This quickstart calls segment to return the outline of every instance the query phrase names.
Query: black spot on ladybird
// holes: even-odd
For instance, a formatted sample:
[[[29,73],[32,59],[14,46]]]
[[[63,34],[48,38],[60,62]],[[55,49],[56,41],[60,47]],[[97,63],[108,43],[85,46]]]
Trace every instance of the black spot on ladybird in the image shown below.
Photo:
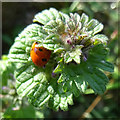
[[[39,50],[39,51],[43,51],[40,47]]]
[[[42,61],[45,62],[48,60],[45,58],[43,58]]]
[[[39,44],[39,42],[35,42],[35,44]]]

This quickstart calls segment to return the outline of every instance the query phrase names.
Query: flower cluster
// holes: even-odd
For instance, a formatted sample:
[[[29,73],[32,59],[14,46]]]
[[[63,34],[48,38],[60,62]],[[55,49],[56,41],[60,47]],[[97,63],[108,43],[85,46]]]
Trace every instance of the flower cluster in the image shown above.
[[[75,61],[76,63],[80,63],[81,59],[82,56],[85,61],[87,58],[88,50],[95,45],[100,44],[106,44],[108,40],[108,39],[105,35],[101,34],[96,34],[99,32],[103,29],[103,24],[98,22],[98,20],[94,19],[89,20],[89,17],[84,13],[80,16],[79,14],[75,13],[70,13],[70,16],[61,12],[58,12],[58,14],[55,19],[49,20],[51,21],[46,21],[46,25],[40,18],[40,17],[47,16],[48,10],[47,13],[46,10],[41,13],[38,13],[35,17],[34,21],[36,22],[36,21],[41,23],[45,25],[44,26],[43,29],[48,33],[48,37],[49,35],[52,36],[52,35],[54,36],[50,38],[53,39],[53,37],[56,41],[54,43],[57,41],[58,42],[56,46],[59,45],[59,47],[63,49],[62,50],[58,50],[59,48],[55,48],[55,46],[54,45],[54,50],[52,47],[52,49],[47,46],[44,46],[47,48],[53,50],[55,51],[53,52],[61,51],[62,55],[63,58],[64,56],[64,62],[67,63],[72,62],[70,61]],[[46,40],[48,40],[47,38],[45,41],[46,44]],[[49,11],[52,12],[51,9]],[[44,45],[44,41],[42,41],[43,43]],[[54,37],[57,36],[56,38]],[[49,15],[48,17],[50,17]]]

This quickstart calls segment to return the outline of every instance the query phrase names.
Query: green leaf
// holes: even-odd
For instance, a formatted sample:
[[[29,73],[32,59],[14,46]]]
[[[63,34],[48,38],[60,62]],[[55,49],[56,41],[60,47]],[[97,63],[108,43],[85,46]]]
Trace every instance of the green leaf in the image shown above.
[[[91,41],[96,45],[97,44],[104,43],[106,46],[108,39],[108,37],[102,34],[99,34],[95,35],[95,36],[91,38]]]
[[[84,79],[87,83],[88,82],[91,87],[94,91],[95,93],[99,94],[103,94],[105,92],[106,88],[106,83],[108,82],[108,78],[107,77],[104,73],[97,69],[92,69],[95,71],[90,73],[86,72],[88,71],[87,69],[83,71]],[[85,72],[86,73],[88,74],[86,76]]]
[[[90,51],[90,53],[89,60],[91,58],[101,60],[99,61],[104,60],[105,60],[108,54],[108,49],[104,46],[101,44],[97,44],[99,45],[95,45]]]
[[[43,106],[49,99],[51,95],[49,94],[53,94],[54,91],[53,90],[50,85],[49,87],[48,84],[47,78],[51,77],[50,76],[50,74],[48,74],[47,75],[47,70],[50,72],[47,68],[46,72],[43,68],[37,68],[33,65],[26,64],[25,66],[21,67],[18,69],[17,70],[15,76],[17,80],[16,82],[17,92],[19,95],[23,97],[26,96],[28,97],[29,102],[31,102],[34,106],[39,107]]]
[[[80,21],[80,15],[76,13],[74,13],[73,18],[74,16],[74,21],[76,26],[78,26],[76,31],[79,31],[80,30],[82,25]]]
[[[99,20],[94,19],[90,20],[90,21],[87,25],[86,27],[88,32],[88,33],[94,35],[99,32],[102,31],[103,27],[103,24],[98,22],[98,21]]]
[[[58,110],[59,106],[62,110],[68,110],[68,103],[70,104],[74,103],[72,101],[72,93],[69,92],[69,94],[63,91],[61,87],[57,82],[55,78],[55,81],[51,78],[50,71],[48,68],[44,69],[42,68],[38,68],[33,65],[27,65],[27,63],[24,67],[24,65],[18,69],[16,71],[15,76],[17,80],[16,82],[17,92],[19,95],[23,97],[26,96],[28,97],[28,101],[33,105],[36,107],[41,107],[46,104],[52,101],[53,102],[51,106],[53,109]],[[56,96],[59,95],[59,101],[57,102]],[[49,71],[49,75],[48,73]],[[48,81],[49,80],[51,81]]]
[[[43,47],[44,47],[50,50],[54,50],[54,53],[58,52],[62,52],[64,49],[62,45],[59,43],[61,43],[60,38],[60,36],[56,34],[51,34],[47,36],[43,42]]]
[[[22,96],[23,97],[27,95],[32,89],[34,89],[35,86],[40,82],[41,82],[41,85],[43,81],[45,85],[46,81],[47,83],[45,73],[42,72],[43,71],[41,68],[41,72],[39,71],[38,71],[34,65],[27,65],[26,63],[26,65],[22,67],[21,66],[19,70],[18,68],[15,74],[15,78],[16,76],[17,81],[16,85],[18,94]]]
[[[63,22],[66,23],[69,21],[69,16],[66,14],[60,11],[59,14],[60,17]]]
[[[80,15],[76,13],[74,13],[74,16],[75,20],[74,20],[76,24],[80,24]]]
[[[58,83],[63,83],[63,89],[66,91],[71,91],[75,96],[79,96],[80,92],[84,92],[86,88],[87,84],[84,83],[86,82],[84,82],[82,77],[81,74],[78,73],[81,71],[81,68],[80,67],[73,64],[72,66],[71,64],[69,65],[59,64],[59,66],[57,66],[54,72],[56,73],[60,73],[61,71],[61,74],[58,80]],[[76,72],[77,70],[78,72],[77,74]]]
[[[84,46],[80,45],[76,45],[76,48],[72,50],[74,51],[69,52],[71,51],[65,53],[67,54],[64,55],[64,59],[65,63],[68,63],[72,61],[73,60],[77,63],[79,64],[80,62],[80,56],[82,53],[81,48]]]
[[[9,52],[8,58],[9,56],[9,61],[14,62],[18,62],[27,63],[30,58],[30,52],[32,44],[32,43],[37,41],[38,42],[42,43],[45,38],[47,35],[47,34],[43,29],[42,27],[36,24],[32,24],[30,25],[23,30],[15,40],[15,42],[12,46]]]
[[[3,115],[3,118],[7,118],[5,119],[9,118],[8,119],[12,118],[10,119],[17,118],[22,118],[20,119],[25,118],[27,119],[28,118],[37,118],[36,114],[34,113],[36,112],[34,108],[32,107],[34,106],[30,106],[22,107],[21,108],[17,110],[12,110],[17,106],[14,105],[12,105],[9,107],[8,108]],[[43,118],[44,116],[42,112],[41,111],[40,113],[42,114],[38,117]]]
[[[2,83],[0,85],[3,85],[0,87],[4,86],[8,86],[7,85],[9,79],[13,80],[12,74],[13,76],[14,72],[14,71],[16,68],[15,64],[9,62],[8,60],[8,56],[4,55],[2,56],[2,60],[0,60],[0,65],[1,63],[0,68],[0,73],[1,81]]]
[[[56,20],[54,19],[59,18],[59,13],[58,12],[55,8],[51,8],[48,10],[44,10],[41,12],[35,15],[34,20],[33,18],[33,22],[38,22],[44,25],[46,24],[51,20]]]
[[[67,111],[68,109],[68,104],[73,105],[73,97],[72,99],[73,95],[69,92],[65,92],[67,93],[56,93],[50,100],[48,104],[50,108],[51,108],[57,111],[59,110],[59,106],[63,111]]]
[[[113,65],[106,61],[105,60],[106,55],[107,57],[108,51],[103,45],[95,45],[90,51],[88,58],[86,62],[82,61],[81,64],[77,65],[73,64],[66,65],[62,64],[58,65],[55,70],[56,73],[60,73],[61,71],[61,74],[59,78],[59,83],[63,83],[63,87],[65,91],[70,91],[76,96],[77,96],[81,93],[79,92],[85,92],[85,91],[87,87],[87,83],[89,84],[94,91],[95,93],[99,94],[103,94],[105,91],[108,80],[107,76],[100,70],[98,69],[100,68],[107,71],[113,72]]]
[[[91,87],[96,93],[100,94],[104,93],[104,92],[106,88],[106,83],[108,82],[108,78],[107,77],[103,72],[99,70],[99,68],[103,70],[110,71],[108,72],[113,72],[114,68],[112,64],[106,61],[105,59],[108,53],[108,50],[101,44],[99,45],[98,45],[92,48],[92,51],[91,49],[90,54],[88,58],[86,66],[85,63],[83,69],[82,75],[83,74],[87,73],[87,76],[83,75],[86,77],[84,79],[89,83]],[[99,57],[97,56],[99,53]],[[88,71],[89,73],[86,72]]]
[[[102,25],[104,24],[100,23],[93,29],[93,35],[95,35],[97,33],[102,31],[104,26]]]
[[[114,68],[113,64],[104,60],[99,61],[98,62],[96,58],[94,61],[94,57],[92,60],[91,58],[92,64],[95,68],[96,67],[100,68],[100,69],[111,72],[114,72]]]
[[[71,58],[69,53],[71,52],[66,52],[64,56],[64,62],[67,63],[71,62],[72,60],[72,58]]]
[[[69,53],[71,58],[77,63],[79,64],[80,62],[80,56],[82,53],[81,48],[83,48],[83,46],[81,45],[76,45],[76,46],[75,50],[70,53]]]
[[[62,20],[60,19],[55,19],[57,20],[52,20],[45,25],[44,27],[45,31],[49,33],[49,34],[52,33],[60,34],[64,33],[65,30],[65,26]]]
[[[82,28],[85,27],[88,21],[89,18],[84,12],[81,16],[81,22]]]
[[[56,73],[61,73],[63,65],[62,64],[58,64],[54,70],[53,72]]]
[[[90,21],[87,25],[86,27],[88,28],[88,31],[92,30],[99,24],[98,20],[94,19],[90,20]]]
[[[100,45],[98,45],[93,48],[92,49],[90,52],[91,55],[90,55],[88,59],[89,63],[90,64],[92,64],[90,65],[96,68],[99,68],[106,71],[113,72],[114,72],[114,67],[112,63],[108,62],[105,60],[107,56],[108,52],[108,48],[107,50],[101,43]],[[99,58],[98,56],[99,53]]]

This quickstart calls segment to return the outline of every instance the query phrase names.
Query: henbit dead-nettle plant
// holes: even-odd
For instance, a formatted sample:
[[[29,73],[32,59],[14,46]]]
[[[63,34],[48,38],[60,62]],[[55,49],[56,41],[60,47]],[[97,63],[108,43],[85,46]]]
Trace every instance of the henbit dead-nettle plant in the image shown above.
[[[16,38],[14,43],[10,50],[9,55],[9,61],[16,64],[16,68],[15,73],[17,93],[22,97],[27,96],[28,100],[33,105],[38,108],[41,108],[44,104],[53,109],[57,111],[60,107],[63,110],[68,110],[68,104],[73,105],[73,95],[78,96],[85,93],[86,89],[90,86],[96,94],[103,94],[106,89],[106,85],[109,81],[107,77],[102,70],[113,72],[113,65],[105,60],[107,56],[109,51],[107,47],[107,43],[108,39],[104,34],[98,34],[103,28],[103,24],[98,22],[98,20],[94,19],[89,20],[89,18],[84,12],[81,16],[76,13],[68,15],[57,10],[53,8],[48,9],[50,10],[44,10],[40,13],[36,14],[33,20],[34,23],[26,27]],[[39,65],[39,61],[42,62],[41,67],[36,65]],[[49,53],[46,51],[51,51],[51,54],[46,56]],[[50,59],[47,58],[50,56]]]

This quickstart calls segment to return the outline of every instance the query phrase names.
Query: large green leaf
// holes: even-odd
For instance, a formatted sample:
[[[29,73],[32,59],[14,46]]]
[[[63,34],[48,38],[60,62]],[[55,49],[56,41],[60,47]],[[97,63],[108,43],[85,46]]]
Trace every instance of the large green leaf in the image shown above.
[[[45,10],[35,15],[34,20],[33,18],[33,22],[38,22],[44,25],[46,24],[51,20],[55,20],[55,19],[60,17],[59,14],[59,12],[54,8],[50,8],[49,10]]]
[[[12,46],[9,52],[8,58],[9,56],[9,61],[14,62],[18,62],[27,63],[28,61],[29,59],[30,61],[30,53],[31,47],[33,42],[37,42],[36,41],[41,43],[41,45],[43,41],[47,35],[47,33],[42,29],[44,28],[36,24],[32,24],[30,25],[23,30],[15,40],[15,42]]]
[[[17,92],[20,96],[24,97],[27,96],[30,103],[36,107],[41,107],[52,100],[53,103],[49,105],[51,107],[56,110],[58,110],[59,106],[62,110],[67,110],[68,108],[68,104],[72,104],[72,94],[71,92],[67,93],[62,90],[62,88],[53,77],[51,77],[52,72],[50,68],[45,68],[47,69],[42,68],[38,68],[33,65],[27,64],[25,66],[23,65],[18,69],[16,70],[15,74],[16,80],[17,78],[16,84]],[[59,99],[60,99],[58,103],[56,103],[56,99],[55,99],[58,94],[59,94]]]
[[[107,57],[108,51],[103,45],[98,45],[94,47],[90,50],[89,56],[86,62],[82,61],[80,65],[72,64],[67,65],[61,64],[60,64],[56,67],[54,71],[56,73],[60,73],[61,71],[61,74],[58,80],[59,83],[63,83],[63,86],[65,86],[65,89],[72,92],[75,96],[77,96],[81,93],[79,92],[84,92],[86,87],[87,87],[87,84],[83,82],[87,82],[91,87],[94,91],[95,93],[99,94],[103,94],[105,91],[108,80],[107,76],[100,70],[98,69],[102,69],[111,72],[113,72],[113,68],[114,68],[112,64],[106,61],[105,59],[106,55]],[[99,57],[96,56],[99,55]],[[84,85],[84,89],[83,87]]]

